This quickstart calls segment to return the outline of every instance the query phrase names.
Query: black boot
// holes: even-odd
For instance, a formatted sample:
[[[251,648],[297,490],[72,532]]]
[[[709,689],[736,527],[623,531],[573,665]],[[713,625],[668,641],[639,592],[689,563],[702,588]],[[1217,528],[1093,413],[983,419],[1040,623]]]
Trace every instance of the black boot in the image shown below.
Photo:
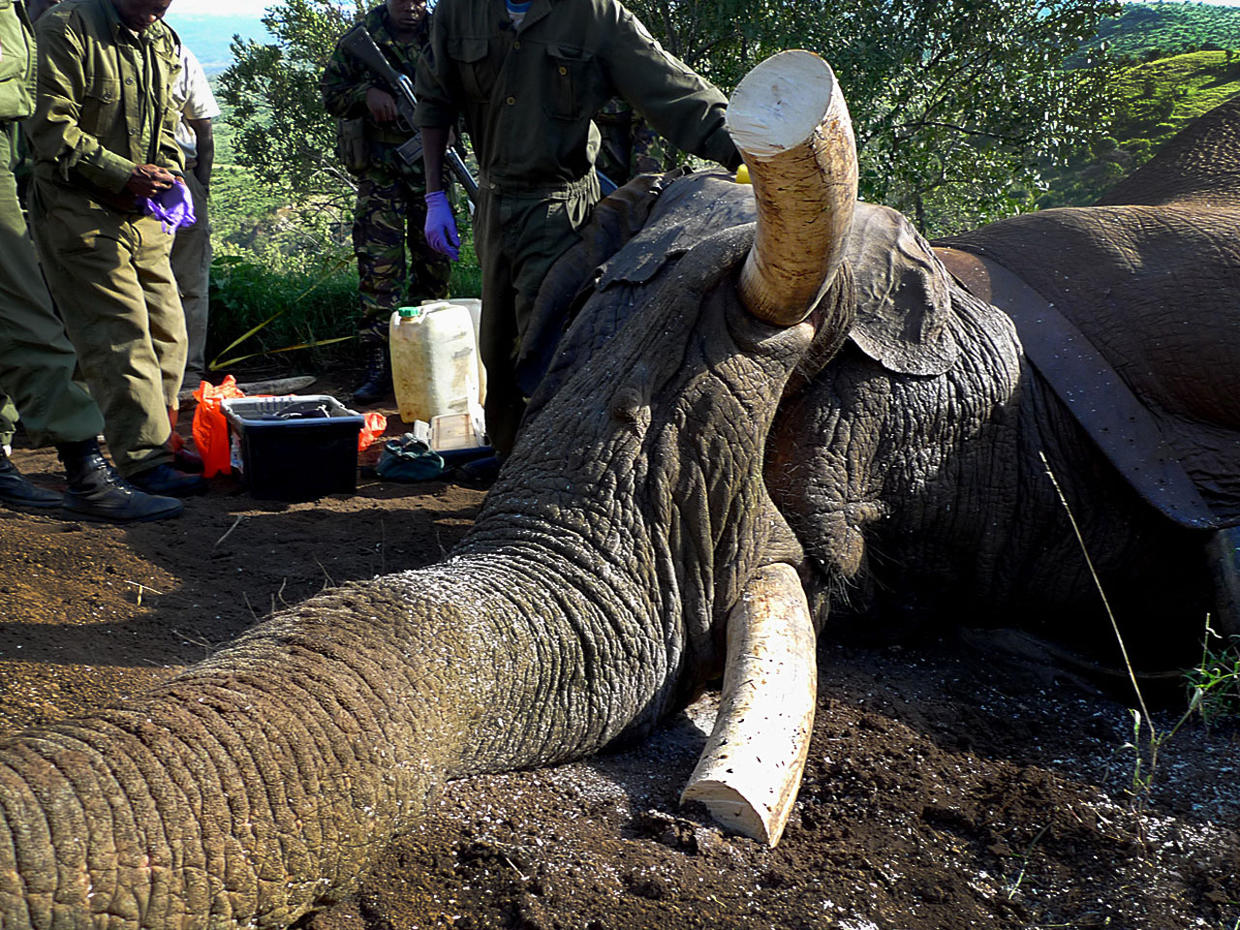
[[[391,396],[393,390],[391,369],[387,346],[383,341],[367,341],[363,343],[366,365],[364,381],[352,394],[352,402],[357,405],[367,405]]]
[[[495,455],[490,455],[464,462],[457,469],[457,475],[461,483],[466,486],[478,489],[486,489],[491,487],[497,479],[502,463],[502,457]]]
[[[178,516],[183,512],[183,504],[178,499],[149,494],[134,487],[121,478],[103,457],[94,439],[57,446],[60,458],[65,467],[69,487],[61,502],[62,513],[67,516],[104,522],[123,523],[156,521]]]
[[[127,481],[136,488],[149,494],[185,497],[207,493],[207,483],[200,474],[190,474],[179,469],[170,464],[164,463],[130,476]]]
[[[24,477],[4,452],[0,448],[0,504],[16,509],[25,510],[45,510],[60,506],[61,494],[36,486]]]

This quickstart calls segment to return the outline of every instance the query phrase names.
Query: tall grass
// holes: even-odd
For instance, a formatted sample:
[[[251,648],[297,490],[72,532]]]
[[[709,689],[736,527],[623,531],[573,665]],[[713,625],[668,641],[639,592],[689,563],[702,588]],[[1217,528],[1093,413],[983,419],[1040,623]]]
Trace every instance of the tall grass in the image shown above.
[[[356,265],[351,246],[352,191],[300,200],[257,183],[249,170],[228,165],[213,185],[211,212],[216,256],[211,268],[210,311],[207,358],[214,376],[238,370],[318,370],[356,362],[356,327],[359,314]],[[480,296],[481,284],[468,216],[461,216],[462,259],[452,267],[451,292],[454,296]]]
[[[329,340],[348,340],[354,335],[357,276],[347,259],[300,268],[279,268],[240,254],[225,254],[216,258],[211,268],[210,311],[207,357],[213,371],[223,374],[243,363],[253,368],[259,359],[275,364],[282,355],[286,366],[320,370],[340,360],[340,348],[329,351],[324,344],[340,346]]]
[[[1201,658],[1197,666],[1187,671],[1186,682],[1191,695],[1197,695],[1197,707],[1203,723],[1208,727],[1223,720],[1240,717],[1240,638],[1234,635],[1224,636],[1215,631],[1207,618],[1203,640]]]

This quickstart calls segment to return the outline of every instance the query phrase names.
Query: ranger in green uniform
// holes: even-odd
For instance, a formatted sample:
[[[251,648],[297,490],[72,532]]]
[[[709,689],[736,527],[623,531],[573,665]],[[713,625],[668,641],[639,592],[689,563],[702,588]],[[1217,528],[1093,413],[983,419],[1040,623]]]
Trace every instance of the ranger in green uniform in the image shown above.
[[[30,485],[0,448],[0,503],[21,508],[45,509],[60,506],[68,515],[117,522],[162,519],[180,514],[181,501],[142,493],[121,480],[101,456],[95,438],[103,427],[103,418],[88,394],[72,380],[77,359],[45,290],[18,198],[13,169],[17,122],[33,113],[35,52],[32,29],[21,0],[0,0],[0,389],[16,401],[29,437],[36,445],[55,444],[67,472],[69,487],[64,496]],[[5,405],[3,429],[7,446],[12,430],[13,406]]]
[[[474,219],[477,250],[483,273],[482,357],[487,367],[486,427],[494,446],[502,455],[511,449],[531,384],[518,384],[516,364],[535,296],[549,268],[577,239],[600,195],[594,167],[600,136],[591,118],[609,98],[620,95],[676,147],[734,168],[742,161],[725,128],[726,99],[720,91],[663,50],[643,25],[616,0],[439,0],[432,19],[431,53],[419,63],[417,89],[428,181],[427,240],[452,255],[455,224],[438,184],[448,129],[461,112],[480,166],[480,190]]]
[[[186,326],[169,258],[173,238],[159,220],[142,212],[140,199],[163,194],[182,182],[182,153],[173,136],[180,113],[172,104],[170,90],[179,65],[177,35],[160,20],[171,0],[66,0],[45,13],[37,22],[39,57],[36,111],[27,126],[35,161],[31,201],[31,226],[53,296],[78,355],[81,370],[104,415],[104,433],[118,469],[132,484],[153,493],[183,496],[206,488],[201,476],[181,473],[172,464],[170,411],[175,410],[186,359]]]
[[[447,296],[450,271],[448,260],[427,245],[423,233],[426,209],[423,197],[426,188],[421,162],[408,166],[395,151],[414,131],[399,122],[395,102],[384,82],[338,44],[325,69],[320,85],[326,110],[341,119],[340,154],[347,168],[359,179],[352,239],[358,263],[360,311],[359,336],[366,353],[367,369],[363,384],[352,395],[358,404],[370,403],[392,392],[390,365],[386,344],[391,312],[414,301]],[[425,0],[388,0],[367,13],[362,23],[395,70],[412,78],[428,41],[429,27]],[[406,264],[406,247],[411,260]]]

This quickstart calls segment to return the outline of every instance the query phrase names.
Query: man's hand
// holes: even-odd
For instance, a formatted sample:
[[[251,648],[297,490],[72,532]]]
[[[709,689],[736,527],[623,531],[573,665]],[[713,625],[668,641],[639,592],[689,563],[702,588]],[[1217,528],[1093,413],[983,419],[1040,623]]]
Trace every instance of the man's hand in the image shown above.
[[[379,88],[372,87],[367,90],[366,97],[366,104],[373,118],[377,121],[383,123],[395,121],[399,115],[395,99],[390,93]]]
[[[137,198],[152,197],[162,191],[170,189],[176,179],[174,175],[164,168],[153,164],[136,165],[124,188]]]

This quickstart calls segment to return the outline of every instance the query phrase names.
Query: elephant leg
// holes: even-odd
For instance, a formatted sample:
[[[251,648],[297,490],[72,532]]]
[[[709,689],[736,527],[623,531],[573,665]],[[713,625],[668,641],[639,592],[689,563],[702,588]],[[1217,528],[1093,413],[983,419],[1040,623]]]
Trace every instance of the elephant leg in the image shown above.
[[[1217,531],[1211,535],[1205,547],[1207,562],[1214,589],[1213,627],[1218,634],[1224,637],[1240,635],[1240,526]]]

